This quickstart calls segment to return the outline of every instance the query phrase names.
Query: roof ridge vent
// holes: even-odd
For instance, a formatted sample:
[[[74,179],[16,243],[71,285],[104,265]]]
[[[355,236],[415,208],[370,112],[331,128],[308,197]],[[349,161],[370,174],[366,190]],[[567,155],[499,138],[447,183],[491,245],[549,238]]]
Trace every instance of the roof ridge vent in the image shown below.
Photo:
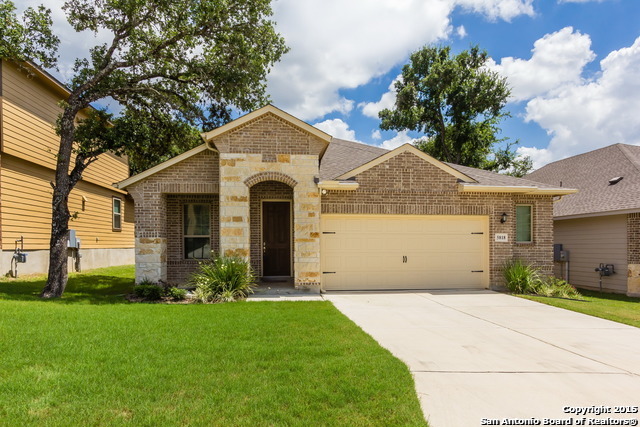
[[[615,177],[609,180],[609,185],[614,185],[621,181],[624,178],[621,176],[617,177]]]

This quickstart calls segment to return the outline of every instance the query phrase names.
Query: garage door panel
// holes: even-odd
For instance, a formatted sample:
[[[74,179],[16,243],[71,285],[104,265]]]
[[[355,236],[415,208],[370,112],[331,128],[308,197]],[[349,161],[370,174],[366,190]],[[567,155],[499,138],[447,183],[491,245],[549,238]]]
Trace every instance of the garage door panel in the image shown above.
[[[336,274],[323,274],[323,287],[328,290],[337,289],[372,289],[482,288],[488,286],[488,218],[483,216],[411,216],[375,215],[324,215],[322,219],[322,246],[321,250],[323,271]],[[323,234],[327,232],[335,232],[335,234]],[[478,274],[471,271],[483,271]]]

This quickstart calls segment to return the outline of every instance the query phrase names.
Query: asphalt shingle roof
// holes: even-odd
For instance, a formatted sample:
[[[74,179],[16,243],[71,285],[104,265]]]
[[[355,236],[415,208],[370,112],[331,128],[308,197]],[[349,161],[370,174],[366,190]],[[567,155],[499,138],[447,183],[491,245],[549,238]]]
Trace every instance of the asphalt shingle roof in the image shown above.
[[[356,142],[333,138],[324,155],[320,167],[320,180],[331,180],[343,174],[375,159],[380,156],[386,154],[388,150],[378,147]]]
[[[554,217],[610,212],[621,210],[640,210],[640,147],[623,144],[615,144],[603,148],[551,163],[527,175],[527,179],[537,181],[555,186],[569,187],[579,189],[578,193],[565,196],[559,201],[554,204]],[[616,177],[624,177],[617,183],[611,186],[608,181]]]
[[[333,139],[323,157],[320,167],[320,180],[331,180],[335,179],[339,176],[373,160],[376,158],[389,152],[389,150],[356,142],[333,138]],[[550,188],[557,187],[557,185],[549,185],[529,180],[513,177],[492,172],[459,165],[447,163],[447,165],[477,181],[480,185],[503,186],[520,186],[544,188]]]

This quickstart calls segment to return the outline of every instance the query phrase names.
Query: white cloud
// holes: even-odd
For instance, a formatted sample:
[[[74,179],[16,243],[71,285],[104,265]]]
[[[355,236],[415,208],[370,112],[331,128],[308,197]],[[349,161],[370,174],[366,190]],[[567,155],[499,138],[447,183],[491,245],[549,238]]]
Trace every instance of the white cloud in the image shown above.
[[[406,60],[408,54],[426,44],[446,39],[454,30],[450,21],[451,14],[457,7],[469,12],[482,14],[492,20],[498,19],[509,20],[521,14],[533,15],[532,0],[353,0],[347,2],[340,0],[273,0],[274,21],[291,49],[273,69],[267,82],[274,104],[302,119],[311,121],[331,112],[349,113],[354,107],[354,103],[339,93],[340,89],[351,89],[367,83],[373,78],[386,74],[391,68]],[[21,9],[42,3],[53,10],[55,32],[61,36],[61,73],[66,77],[70,76],[71,61],[78,55],[85,56],[96,41],[89,33],[78,36],[67,23],[58,0],[23,0],[18,3]],[[97,41],[103,42],[109,39],[109,34],[99,34]]]
[[[596,2],[602,2],[607,0],[558,0],[558,3],[579,3]]]
[[[502,19],[508,21],[517,16],[524,15],[534,16],[534,12],[532,4],[534,0],[457,0],[456,4],[461,6],[465,9],[486,15],[490,20]]]
[[[534,98],[526,106],[526,120],[538,123],[552,137],[547,149],[538,150],[527,148],[521,148],[523,154],[529,153],[536,162],[536,168],[548,161],[556,160],[616,143],[640,144],[640,81],[637,77],[640,73],[640,37],[632,45],[612,52],[600,62],[601,71],[596,79],[589,81],[572,82],[547,95]]]
[[[512,89],[512,100],[519,101],[532,98],[546,93],[568,83],[577,83],[581,81],[581,76],[584,66],[595,58],[595,54],[590,50],[591,40],[589,36],[578,31],[574,31],[572,27],[566,27],[558,31],[546,35],[535,42],[531,58],[527,60],[510,57],[502,58],[500,64],[491,61],[489,68],[494,70],[506,77]]]
[[[375,102],[363,103],[358,104],[358,107],[362,109],[362,114],[375,119],[379,118],[378,113],[384,109],[393,108],[395,104],[396,100],[396,95],[395,84],[401,76],[399,75],[392,81],[388,88],[388,91],[384,93],[381,97],[379,101]]]
[[[407,143],[414,143],[417,139],[410,137],[407,133],[407,131],[398,132],[396,136],[388,140],[385,140],[380,146],[385,149],[392,150],[398,147]]]
[[[371,137],[374,140],[380,140],[382,137],[380,130],[377,130],[377,129],[373,131],[372,130]]]
[[[277,0],[273,5],[278,30],[284,35],[291,50],[273,70],[268,85],[274,104],[304,120],[312,120],[334,111],[348,112],[353,104],[339,93],[340,89],[357,87],[367,83],[373,78],[385,74],[394,66],[405,60],[408,54],[425,44],[447,38],[452,31],[450,15],[457,6],[469,11],[484,14],[491,19],[510,19],[520,14],[533,14],[530,0],[376,0],[351,0],[347,2],[340,0]]]
[[[462,25],[460,25],[460,26],[456,28],[456,33],[460,39],[462,39],[467,36],[467,32],[464,26]]]
[[[352,141],[356,141],[355,131],[350,129],[347,123],[340,119],[330,119],[314,124],[314,128],[315,127],[323,131],[336,138],[349,140]]]

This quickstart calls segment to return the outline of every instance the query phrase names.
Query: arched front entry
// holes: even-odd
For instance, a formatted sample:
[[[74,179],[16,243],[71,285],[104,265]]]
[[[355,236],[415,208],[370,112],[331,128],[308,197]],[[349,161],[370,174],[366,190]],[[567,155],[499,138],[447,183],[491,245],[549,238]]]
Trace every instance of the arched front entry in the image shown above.
[[[257,183],[250,188],[250,259],[252,267],[257,275],[264,277],[293,277],[293,188],[282,182],[269,180]]]

